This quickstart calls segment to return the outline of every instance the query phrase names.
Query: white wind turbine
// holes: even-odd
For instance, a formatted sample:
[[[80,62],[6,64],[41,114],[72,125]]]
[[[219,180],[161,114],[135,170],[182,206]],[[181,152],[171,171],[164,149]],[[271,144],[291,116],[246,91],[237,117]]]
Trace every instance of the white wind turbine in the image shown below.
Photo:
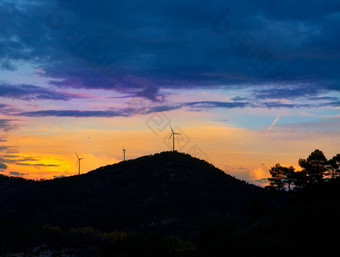
[[[77,157],[77,161],[76,165],[78,165],[78,175],[80,175],[80,164],[81,160],[85,159],[84,158],[80,158],[77,153],[75,153]]]
[[[171,134],[169,138],[169,140],[172,136],[173,138],[173,153],[175,150],[175,135],[180,135],[181,133],[174,132],[173,128],[172,128],[170,124],[171,132]]]

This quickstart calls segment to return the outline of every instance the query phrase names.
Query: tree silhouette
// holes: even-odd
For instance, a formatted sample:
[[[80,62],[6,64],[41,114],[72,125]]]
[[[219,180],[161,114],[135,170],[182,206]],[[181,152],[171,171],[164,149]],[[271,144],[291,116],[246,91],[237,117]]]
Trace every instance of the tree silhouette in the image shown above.
[[[326,172],[328,169],[328,162],[323,152],[318,149],[311,153],[307,159],[299,159],[299,164],[303,170],[304,171],[306,172],[307,178],[307,182],[310,184],[315,184],[323,181],[324,176]]]
[[[289,192],[294,185],[294,190],[304,188],[308,184],[313,185],[324,181],[324,177],[330,175],[330,178],[333,179],[340,177],[340,154],[336,155],[329,160],[328,161],[323,152],[317,149],[309,155],[307,159],[299,159],[299,164],[303,170],[296,172],[293,166],[287,167],[282,166],[278,163],[269,170],[271,177],[272,178],[268,178],[270,185],[266,188],[277,190],[284,190],[286,187]]]
[[[277,190],[284,190],[286,184],[289,192],[291,189],[291,185],[294,184],[295,178],[295,170],[293,166],[288,167],[282,166],[278,163],[276,165],[272,167],[269,171],[272,177],[268,179],[270,184],[269,188]]]
[[[283,177],[284,179],[283,172],[283,167],[278,163],[274,165],[276,166],[271,167],[271,168],[269,171],[271,178],[268,178],[270,186],[268,186],[272,189],[279,190],[283,190],[284,186]]]
[[[288,167],[283,167],[284,177],[284,185],[285,183],[288,187],[288,191],[292,190],[291,189],[291,185],[294,184],[295,180],[295,168],[292,166]]]
[[[302,170],[304,171],[299,171],[295,172],[294,177],[294,182],[295,188],[293,189],[299,189],[304,187],[307,183],[308,182],[307,177],[306,171]]]
[[[334,179],[334,178],[339,176],[340,174],[340,154],[337,154],[328,161],[331,174],[332,179]]]

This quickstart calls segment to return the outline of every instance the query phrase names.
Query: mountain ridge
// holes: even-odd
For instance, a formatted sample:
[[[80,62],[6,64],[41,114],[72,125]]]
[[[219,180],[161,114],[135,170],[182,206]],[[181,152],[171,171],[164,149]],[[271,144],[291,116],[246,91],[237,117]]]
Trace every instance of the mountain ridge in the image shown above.
[[[217,168],[207,162],[183,153],[175,152],[163,152],[152,155],[145,156],[111,165],[104,166],[85,174],[42,181],[28,181],[16,180],[16,189],[10,186],[5,189],[3,181],[0,185],[7,197],[0,196],[0,217],[6,220],[27,222],[36,224],[50,224],[63,227],[73,227],[90,226],[104,230],[153,231],[160,233],[174,233],[184,230],[191,234],[207,220],[216,217],[232,217],[245,216],[250,202],[254,197],[265,203],[270,202],[266,191],[259,187],[237,179]]]

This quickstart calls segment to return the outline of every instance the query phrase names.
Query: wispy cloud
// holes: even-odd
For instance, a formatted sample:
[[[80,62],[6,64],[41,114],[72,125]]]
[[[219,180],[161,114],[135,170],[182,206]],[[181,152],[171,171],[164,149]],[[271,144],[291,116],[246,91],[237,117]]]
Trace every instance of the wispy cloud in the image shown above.
[[[29,173],[25,173],[21,172],[12,171],[8,173],[11,175],[16,176],[20,176],[29,175]]]
[[[306,84],[296,84],[298,85],[293,85],[289,86],[289,85],[282,87],[273,86],[260,88],[252,91],[253,96],[257,99],[263,100],[266,99],[294,99],[302,97],[307,98],[316,97],[323,92],[325,91],[316,85]]]
[[[98,111],[80,110],[45,110],[29,112],[24,112],[16,114],[19,116],[34,117],[72,117],[77,118],[98,117],[108,118],[113,117],[126,117],[131,115],[132,113],[131,109],[124,109],[120,110],[115,110],[117,111],[109,110]]]
[[[21,111],[17,108],[16,107],[5,104],[0,103],[0,114],[7,115],[12,115],[10,114],[14,113]]]
[[[61,165],[51,164],[39,164],[41,163],[36,164],[32,163],[34,164],[30,163],[23,163],[17,162],[19,163],[15,163],[15,165],[23,166],[27,166],[40,167],[58,167]]]
[[[14,165],[23,166],[27,166],[39,168],[44,167],[58,167],[61,165],[55,164],[48,163],[50,164],[41,163],[41,158],[37,157],[29,156],[23,157],[19,155],[21,154],[6,154],[8,148],[9,149],[11,148],[9,147],[3,147],[3,152],[5,152],[5,154],[1,155],[0,158],[0,169],[7,169],[7,164]]]
[[[51,88],[46,88],[38,86],[27,84],[15,84],[4,82],[0,82],[0,97],[4,98],[8,98],[26,100],[57,100],[68,101],[74,99],[85,98],[85,95],[63,92],[57,91]]]
[[[110,118],[111,117],[127,117],[132,116],[138,114],[148,114],[156,112],[161,112],[174,110],[183,108],[184,107],[188,107],[194,110],[200,110],[216,108],[224,108],[228,109],[239,108],[244,108],[249,104],[246,102],[233,102],[211,101],[196,101],[194,102],[190,102],[172,105],[162,105],[150,107],[141,108],[125,108],[93,111],[87,110],[46,110],[27,112],[22,112],[15,114],[19,116],[34,117],[73,117],[77,118],[96,117]]]
[[[18,120],[10,119],[0,119],[0,130],[5,130],[3,131],[8,132],[14,130],[18,128],[18,125],[12,123]]]

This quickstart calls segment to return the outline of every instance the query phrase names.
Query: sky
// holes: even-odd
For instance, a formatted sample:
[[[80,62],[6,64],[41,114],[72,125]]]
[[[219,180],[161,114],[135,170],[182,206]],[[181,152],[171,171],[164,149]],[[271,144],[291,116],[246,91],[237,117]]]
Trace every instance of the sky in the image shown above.
[[[176,149],[208,161],[229,174],[249,182],[262,185],[269,176],[268,170],[277,163],[298,167],[298,158],[305,158],[316,149],[322,150],[329,159],[339,151],[340,113],[340,1],[318,1],[314,0],[232,1],[213,0],[205,1],[189,1],[85,0],[81,1],[1,0],[0,5],[0,174],[36,179],[47,179],[78,174],[75,152],[82,158],[81,169],[84,173],[102,166],[122,161],[124,146],[127,160],[158,152],[171,150],[170,125],[181,134],[176,137]]]

